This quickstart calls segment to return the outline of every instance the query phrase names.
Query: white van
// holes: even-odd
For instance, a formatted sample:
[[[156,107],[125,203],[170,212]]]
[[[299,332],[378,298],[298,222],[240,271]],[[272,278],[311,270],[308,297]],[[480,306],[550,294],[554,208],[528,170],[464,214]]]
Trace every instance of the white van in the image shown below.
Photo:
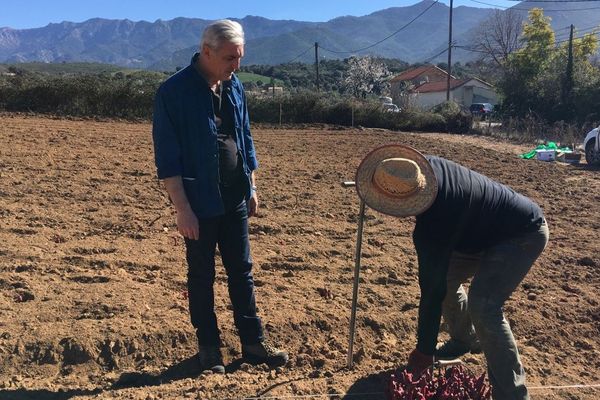
[[[583,148],[585,152],[585,156],[587,164],[592,165],[600,165],[600,126],[590,131],[586,136],[583,143]]]

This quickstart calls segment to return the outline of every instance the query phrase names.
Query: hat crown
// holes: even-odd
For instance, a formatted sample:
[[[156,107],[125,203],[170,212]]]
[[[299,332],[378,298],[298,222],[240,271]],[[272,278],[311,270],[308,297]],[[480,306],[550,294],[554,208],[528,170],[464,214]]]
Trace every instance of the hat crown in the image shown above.
[[[389,196],[397,198],[406,198],[425,187],[426,180],[418,164],[412,160],[404,158],[389,158],[381,161],[375,168],[373,175],[373,184],[378,190]]]
[[[438,186],[433,167],[428,158],[412,147],[401,144],[388,144],[373,149],[363,158],[356,172],[356,186],[358,194],[364,204],[378,211],[392,216],[403,217],[420,215],[428,209],[434,202],[437,196]]]

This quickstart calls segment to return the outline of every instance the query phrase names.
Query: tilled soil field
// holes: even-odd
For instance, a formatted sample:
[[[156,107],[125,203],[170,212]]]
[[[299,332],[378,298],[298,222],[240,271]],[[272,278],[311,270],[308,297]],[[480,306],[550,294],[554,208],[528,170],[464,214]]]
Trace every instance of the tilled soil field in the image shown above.
[[[269,338],[290,352],[289,364],[275,370],[241,363],[239,343],[233,325],[223,268],[219,265],[215,292],[227,371],[225,375],[200,374],[194,360],[196,345],[187,310],[184,246],[176,231],[173,209],[155,176],[150,124],[57,119],[2,114],[0,130],[0,399],[82,399],[97,398],[146,399],[313,398],[382,399],[385,379],[395,368],[402,366],[414,345],[419,296],[416,256],[411,241],[414,219],[396,219],[368,210],[365,222],[354,369],[345,369],[359,203],[355,190],[341,187],[341,181],[351,180],[362,157],[375,146],[396,142],[411,145],[424,152],[452,159],[509,185],[536,200],[544,210],[552,233],[548,247],[504,308],[520,347],[533,399],[600,399],[600,388],[563,386],[600,384],[600,171],[585,166],[522,160],[516,155],[531,149],[476,137],[439,134],[417,134],[369,129],[339,129],[325,126],[300,129],[255,128],[254,135],[261,167],[258,172],[260,215],[252,219],[250,229],[258,307]],[[485,360],[478,354],[463,358],[473,373],[485,371]]]

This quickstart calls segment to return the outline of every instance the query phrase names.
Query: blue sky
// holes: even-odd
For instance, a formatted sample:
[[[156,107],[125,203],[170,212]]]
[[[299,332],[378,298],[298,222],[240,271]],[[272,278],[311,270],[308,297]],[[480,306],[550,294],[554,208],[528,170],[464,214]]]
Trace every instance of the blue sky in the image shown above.
[[[231,17],[241,18],[247,15],[255,15],[273,19],[290,19],[308,21],[326,21],[335,17],[347,15],[362,16],[385,8],[407,6],[417,3],[417,0],[388,1],[384,0],[231,0],[226,2],[218,0],[57,0],[3,0],[0,9],[0,27],[9,27],[17,29],[33,28],[45,26],[49,23],[66,21],[81,22],[94,17],[113,19],[122,19],[154,21],[158,19],[168,20],[177,17],[193,17],[207,19],[215,19]],[[494,8],[471,0],[454,0],[454,6],[466,5],[473,7]],[[514,6],[517,2],[504,0],[481,0],[487,3],[504,7]],[[450,0],[439,0],[448,5]]]

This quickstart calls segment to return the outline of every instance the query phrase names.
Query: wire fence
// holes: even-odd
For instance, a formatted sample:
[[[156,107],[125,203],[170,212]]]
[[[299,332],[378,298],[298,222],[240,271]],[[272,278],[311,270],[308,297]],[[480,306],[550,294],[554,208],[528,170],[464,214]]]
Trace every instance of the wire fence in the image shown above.
[[[245,397],[237,400],[270,400],[299,399],[340,398],[338,399],[347,398],[359,398],[363,399],[372,396],[376,396],[380,398],[386,394],[383,392],[347,392],[345,393],[318,393],[298,395],[261,396],[253,397]],[[528,387],[528,390],[535,392],[549,390],[585,389],[600,389],[600,381],[599,383],[581,384],[554,385],[532,386]],[[230,399],[223,399],[226,400],[236,400],[232,398]]]

